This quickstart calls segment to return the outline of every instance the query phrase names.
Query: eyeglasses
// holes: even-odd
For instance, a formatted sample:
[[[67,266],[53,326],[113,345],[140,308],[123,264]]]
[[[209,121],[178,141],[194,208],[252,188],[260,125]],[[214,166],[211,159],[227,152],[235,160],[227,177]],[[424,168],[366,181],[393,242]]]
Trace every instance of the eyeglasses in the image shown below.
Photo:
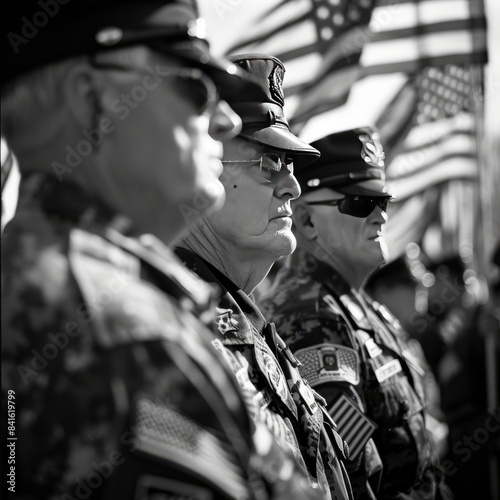
[[[292,172],[293,166],[293,159],[289,158],[285,158],[285,162],[283,162],[278,154],[274,153],[263,153],[260,159],[250,160],[222,160],[222,163],[258,163],[261,169],[265,169],[274,171],[279,172],[284,163],[288,171]]]
[[[344,214],[360,218],[364,218],[371,214],[375,207],[378,206],[385,212],[390,197],[387,196],[375,197],[352,195],[348,195],[344,198],[335,200],[324,200],[307,202],[307,205],[316,205],[337,206],[339,211]]]
[[[201,70],[194,68],[178,68],[164,67],[160,64],[156,64],[156,69],[148,68],[151,71],[145,71],[135,67],[123,65],[113,62],[108,62],[102,63],[93,58],[90,61],[93,67],[100,69],[114,71],[134,71],[146,77],[154,78],[156,82],[161,82],[161,78],[174,78],[179,80],[179,84],[177,87],[178,92],[188,100],[193,103],[198,114],[213,114],[220,99],[215,83],[205,74]],[[150,90],[145,82],[144,87],[147,91]]]

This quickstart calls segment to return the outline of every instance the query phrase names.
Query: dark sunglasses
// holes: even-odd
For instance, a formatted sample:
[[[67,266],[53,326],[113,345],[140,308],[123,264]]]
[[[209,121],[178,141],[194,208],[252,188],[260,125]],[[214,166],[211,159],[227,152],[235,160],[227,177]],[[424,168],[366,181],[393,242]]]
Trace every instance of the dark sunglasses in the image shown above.
[[[219,95],[215,83],[205,74],[200,69],[194,68],[171,67],[159,65],[156,65],[157,73],[156,77],[161,79],[165,78],[178,80],[177,90],[179,94],[194,104],[198,114],[213,114],[219,100]],[[150,76],[152,77],[151,73],[139,68],[112,62],[101,63],[96,58],[90,60],[93,67],[103,70],[116,71],[132,71],[142,75],[145,77]]]
[[[344,198],[335,200],[326,200],[307,202],[307,205],[317,205],[336,206],[341,213],[355,217],[364,218],[371,214],[375,207],[378,206],[385,212],[390,197],[386,196],[376,197],[353,195],[348,195]]]

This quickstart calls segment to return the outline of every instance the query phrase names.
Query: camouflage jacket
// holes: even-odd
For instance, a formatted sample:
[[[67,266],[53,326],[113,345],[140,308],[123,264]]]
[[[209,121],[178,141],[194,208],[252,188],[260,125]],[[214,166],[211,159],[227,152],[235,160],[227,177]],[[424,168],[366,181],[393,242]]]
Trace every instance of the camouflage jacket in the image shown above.
[[[436,485],[433,472],[434,459],[425,427],[426,407],[420,366],[393,327],[389,325],[387,310],[371,300],[366,294],[353,291],[337,271],[309,255],[302,254],[300,264],[280,272],[273,297],[262,304],[263,310],[273,316],[283,337],[301,363],[301,373],[326,400],[330,414],[337,423],[339,432],[351,448],[351,461],[348,468],[356,498],[435,498]]]
[[[217,285],[222,293],[217,307],[216,332],[220,338],[219,342],[230,350],[241,362],[240,366],[234,366],[243,389],[248,382],[254,389],[252,398],[257,405],[260,417],[279,439],[287,443],[294,453],[299,463],[304,463],[310,474],[319,484],[325,499],[343,499],[352,498],[351,488],[342,461],[348,456],[348,447],[335,430],[336,426],[326,411],[323,398],[309,387],[299,374],[297,360],[278,335],[273,323],[268,323],[257,307],[252,296],[248,296],[217,269],[193,253],[184,249],[176,249],[177,253],[186,265],[208,282]]]
[[[16,477],[11,496],[24,500],[88,498],[95,499],[175,498],[268,499],[271,489],[263,471],[266,456],[254,449],[255,428],[233,373],[210,343],[213,333],[195,317],[205,316],[214,290],[182,266],[174,254],[152,237],[137,238],[125,235],[129,222],[84,197],[79,190],[34,175],[23,182],[18,211],[3,235],[2,393],[4,403],[9,395],[15,406],[14,424],[9,422],[15,448]]]

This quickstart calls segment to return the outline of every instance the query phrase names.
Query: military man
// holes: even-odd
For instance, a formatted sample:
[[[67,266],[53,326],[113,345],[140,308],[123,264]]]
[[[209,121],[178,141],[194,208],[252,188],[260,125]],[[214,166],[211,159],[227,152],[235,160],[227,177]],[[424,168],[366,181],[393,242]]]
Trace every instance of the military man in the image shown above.
[[[300,189],[293,173],[294,165],[306,166],[318,156],[318,152],[291,133],[283,112],[284,100],[282,86],[285,66],[273,56],[254,54],[233,56],[231,60],[249,74],[261,89],[261,96],[238,95],[229,102],[242,118],[243,127],[239,137],[224,142],[223,172],[220,178],[227,194],[224,208],[190,224],[188,232],[182,237],[178,255],[205,280],[216,285],[223,292],[217,308],[216,329],[219,346],[225,346],[233,352],[231,364],[239,379],[244,391],[255,390],[256,419],[266,423],[278,439],[294,451],[297,461],[304,464],[312,478],[317,482],[325,499],[344,499],[352,497],[342,461],[347,457],[347,448],[335,429],[336,425],[326,412],[323,399],[305,383],[298,371],[298,362],[276,332],[273,323],[269,323],[256,306],[252,292],[265,277],[276,260],[284,255],[288,255],[295,249],[295,239],[291,230],[291,201],[299,196]]]
[[[279,272],[273,295],[264,309],[276,320],[277,328],[302,365],[301,373],[326,400],[329,412],[338,425],[338,431],[351,448],[348,469],[356,498],[368,499],[381,498],[435,498],[437,487],[433,472],[434,459],[425,424],[428,417],[422,379],[422,369],[407,344],[400,326],[386,308],[370,299],[363,289],[368,277],[385,262],[385,248],[380,229],[387,219],[385,211],[389,196],[386,188],[382,146],[377,133],[367,127],[332,134],[312,144],[323,156],[309,168],[298,168],[296,173],[304,195],[294,203],[294,232],[298,241],[298,249],[292,257],[292,265]]]
[[[310,497],[307,476],[295,468],[293,456],[283,452],[266,428],[254,425],[233,373],[210,343],[211,332],[195,317],[205,317],[214,290],[185,270],[167,246],[186,225],[182,207],[191,205],[200,211],[222,203],[224,191],[217,178],[221,171],[222,140],[236,135],[242,122],[223,100],[230,92],[251,93],[254,87],[232,63],[214,60],[201,36],[203,24],[192,1],[101,1],[45,2],[27,0],[2,4],[2,13],[6,30],[2,78],[2,131],[18,160],[22,176],[17,213],[3,235],[3,298],[2,302],[3,402],[9,412],[9,446],[14,446],[15,468],[8,493],[21,499],[90,498],[114,499],[161,498],[228,499]]]

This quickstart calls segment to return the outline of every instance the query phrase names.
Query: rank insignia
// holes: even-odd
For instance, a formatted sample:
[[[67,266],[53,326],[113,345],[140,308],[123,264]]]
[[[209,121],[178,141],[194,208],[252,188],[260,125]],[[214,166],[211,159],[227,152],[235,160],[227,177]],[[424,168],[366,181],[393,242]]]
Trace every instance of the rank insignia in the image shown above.
[[[215,320],[218,329],[223,336],[229,332],[234,332],[239,330],[238,325],[238,321],[232,317],[232,310],[228,309],[216,308],[216,312],[217,316]]]
[[[349,312],[353,320],[354,320],[358,327],[366,329],[371,329],[370,323],[366,317],[364,312],[361,306],[357,303],[348,295],[344,294],[345,295],[340,296],[340,300]]]

